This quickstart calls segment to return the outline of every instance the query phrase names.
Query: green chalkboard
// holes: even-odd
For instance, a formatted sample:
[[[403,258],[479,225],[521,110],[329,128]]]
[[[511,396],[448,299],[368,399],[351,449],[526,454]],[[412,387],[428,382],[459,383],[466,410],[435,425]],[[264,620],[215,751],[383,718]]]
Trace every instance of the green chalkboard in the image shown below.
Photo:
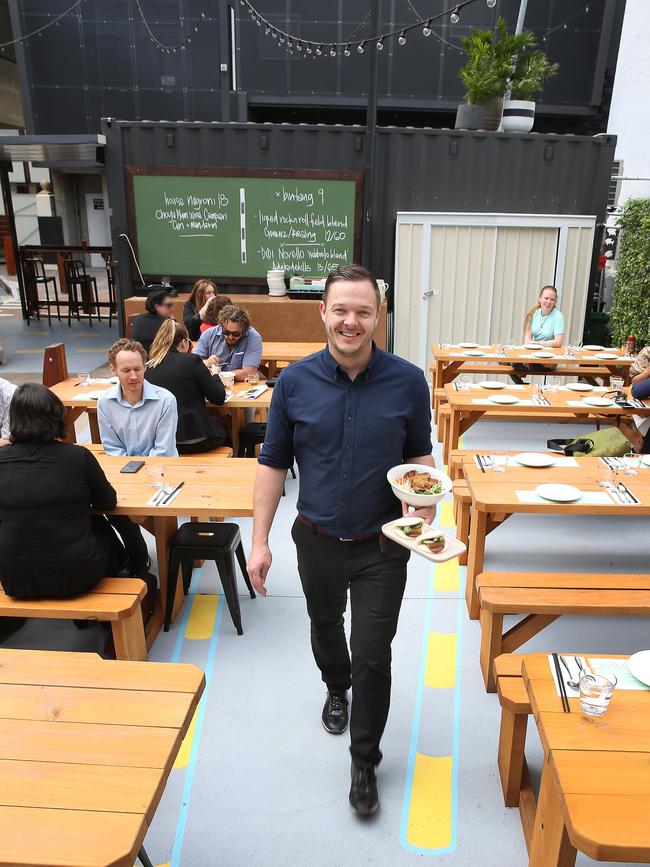
[[[253,280],[265,278],[268,269],[283,268],[289,275],[321,277],[338,265],[358,260],[361,201],[361,172],[285,172],[264,170],[149,168],[126,166],[130,229],[134,237],[141,269],[148,276],[206,276]]]

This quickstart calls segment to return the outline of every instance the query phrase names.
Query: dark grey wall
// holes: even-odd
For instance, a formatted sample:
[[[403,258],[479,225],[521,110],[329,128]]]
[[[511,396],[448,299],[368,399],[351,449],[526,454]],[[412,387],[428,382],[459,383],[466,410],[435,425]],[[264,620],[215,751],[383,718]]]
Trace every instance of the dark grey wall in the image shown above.
[[[87,0],[42,35],[26,40],[17,49],[28,132],[40,134],[97,132],[101,117],[211,121],[290,120],[363,122],[370,46],[363,55],[311,58],[290,55],[259,28],[238,0],[146,0],[141,3],[153,33],[165,44],[178,43],[184,34],[191,34],[192,43],[172,54],[162,53],[153,43],[141,19],[135,0]],[[562,69],[539,96],[538,129],[571,132],[599,132],[605,127],[625,0],[529,0],[526,21],[553,62],[558,61]],[[460,23],[452,25],[447,16],[434,24],[434,33],[426,39],[419,29],[410,33],[404,47],[388,41],[378,63],[380,123],[453,125],[453,113],[464,92],[457,71],[465,60],[459,42],[472,26],[492,27],[500,14],[514,27],[520,0],[499,0],[492,10],[481,0],[462,10]],[[256,0],[255,7],[278,27],[306,38],[339,41],[370,38],[369,0]],[[450,7],[449,0],[382,0],[381,31],[393,30]],[[61,12],[51,0],[9,0],[14,35],[30,32]],[[234,14],[237,95],[232,93],[229,16]]]
[[[616,140],[614,136],[515,135],[430,129],[380,128],[377,135],[375,183],[371,224],[364,223],[364,231],[371,231],[370,268],[393,284],[395,222],[397,210],[577,214],[594,214],[600,221],[604,218]],[[106,157],[107,181],[115,255],[118,260],[118,289],[123,296],[131,293],[133,286],[126,246],[116,236],[128,230],[123,165],[162,166],[223,166],[245,168],[362,170],[364,165],[365,133],[364,127],[251,124],[193,124],[135,123],[114,120],[103,122],[102,132],[107,136]]]

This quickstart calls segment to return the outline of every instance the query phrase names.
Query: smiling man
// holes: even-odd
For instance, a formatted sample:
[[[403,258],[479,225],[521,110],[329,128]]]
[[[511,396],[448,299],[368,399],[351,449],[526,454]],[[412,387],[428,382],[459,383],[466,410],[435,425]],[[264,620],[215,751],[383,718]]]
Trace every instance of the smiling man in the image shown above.
[[[176,399],[172,393],[144,380],[146,353],[139,341],[124,338],[119,340],[109,349],[108,358],[112,373],[118,377],[118,383],[99,397],[97,411],[100,436],[106,454],[129,457],[136,456],[163,456],[176,457],[178,453],[176,445],[177,413]],[[122,538],[129,557],[129,574],[135,577],[146,578],[150,564],[146,544],[139,526],[126,515],[110,515],[109,520]]]
[[[262,336],[252,327],[248,313],[245,309],[234,305],[224,306],[219,315],[220,324],[204,332],[200,337],[193,351],[202,358],[209,367],[216,363],[225,371],[234,372],[236,381],[244,381],[248,375],[257,372],[262,356]]]
[[[376,347],[371,339],[379,318],[380,295],[374,275],[358,265],[339,267],[328,276],[320,309],[327,336],[327,348],[285,369],[275,388],[255,483],[253,544],[248,569],[253,584],[263,596],[272,558],[268,538],[288,470],[296,459],[300,472],[299,510],[291,533],[297,549],[298,568],[310,618],[312,650],[327,690],[321,725],[332,734],[342,734],[348,725],[348,690],[352,688],[353,702],[350,723],[352,758],[350,804],[357,816],[370,816],[379,806],[375,769],[381,759],[380,743],[389,711],[391,679],[391,649],[405,586],[408,551],[382,536],[380,527],[403,512],[386,479],[387,469],[406,461],[432,467],[430,393],[421,369]],[[351,610],[351,658],[346,641],[343,618],[349,589]],[[433,520],[435,508],[412,513]]]

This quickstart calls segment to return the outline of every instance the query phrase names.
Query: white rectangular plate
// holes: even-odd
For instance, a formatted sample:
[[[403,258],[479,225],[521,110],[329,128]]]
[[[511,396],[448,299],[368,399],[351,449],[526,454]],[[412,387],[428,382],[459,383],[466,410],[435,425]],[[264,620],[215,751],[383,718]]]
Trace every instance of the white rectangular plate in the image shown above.
[[[466,546],[454,537],[444,533],[447,543],[446,548],[438,554],[429,553],[417,548],[416,543],[417,539],[410,539],[397,532],[394,526],[401,519],[396,519],[398,520],[386,523],[382,528],[382,532],[385,536],[398,544],[431,561],[437,563],[441,563],[456,558],[461,554],[466,551]],[[440,532],[429,525],[424,524],[425,532],[431,531],[433,532]]]

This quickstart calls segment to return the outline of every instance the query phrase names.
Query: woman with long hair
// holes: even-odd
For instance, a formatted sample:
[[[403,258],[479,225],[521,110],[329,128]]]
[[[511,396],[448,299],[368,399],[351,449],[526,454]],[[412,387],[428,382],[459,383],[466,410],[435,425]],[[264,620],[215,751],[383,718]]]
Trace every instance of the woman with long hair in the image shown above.
[[[198,340],[200,333],[201,324],[205,320],[205,316],[210,300],[218,294],[217,286],[210,278],[200,278],[195,283],[189,298],[185,303],[183,311],[183,321],[188,331],[191,340]]]
[[[526,315],[524,329],[524,342],[534,342],[550,347],[562,347],[565,331],[565,325],[564,316],[557,307],[557,289],[551,285],[546,285],[539,291],[537,303]]]
[[[188,352],[191,346],[187,330],[183,325],[171,320],[162,325],[152,345],[146,367],[145,378],[153,384],[168,390],[176,397],[178,413],[176,440],[179,454],[192,454],[210,451],[222,445],[227,437],[225,427],[207,410],[206,400],[215,405],[224,405],[225,391],[223,384],[218,376],[213,377],[199,357]]]
[[[200,327],[200,334],[205,331],[220,324],[220,315],[223,308],[232,304],[230,297],[223,295],[218,295],[211,298],[207,303],[204,319]]]

